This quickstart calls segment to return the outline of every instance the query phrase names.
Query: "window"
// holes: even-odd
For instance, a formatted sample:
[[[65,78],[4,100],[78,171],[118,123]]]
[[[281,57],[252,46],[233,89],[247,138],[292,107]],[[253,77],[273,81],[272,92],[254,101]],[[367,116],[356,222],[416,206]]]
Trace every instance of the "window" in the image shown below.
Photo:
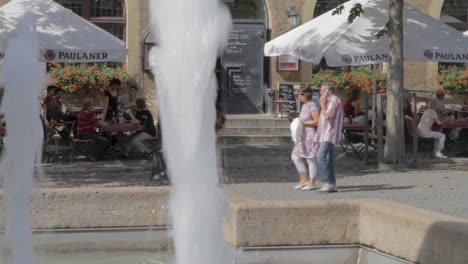
[[[125,28],[126,24],[125,11],[125,0],[54,0],[63,6],[71,10],[78,15],[79,15],[100,27],[117,37],[123,40],[125,39]]]
[[[61,4],[63,6],[71,10],[78,15],[82,16],[83,14],[83,1],[81,0],[59,0],[55,2],[57,2]]]
[[[468,1],[452,0],[445,0],[443,6],[440,20],[450,26],[458,30],[463,32],[468,30]],[[439,63],[439,68],[451,66],[464,67],[464,63]]]
[[[337,0],[317,0],[316,6],[314,12],[314,18],[319,16],[335,8],[341,4],[343,3],[343,1]]]
[[[450,0],[446,0],[442,8],[441,21],[457,29],[457,30],[464,31],[468,30],[468,2],[466,1]]]
[[[123,17],[123,0],[98,0],[96,1],[91,1],[90,12],[90,16],[93,17]]]
[[[96,24],[100,27],[110,33],[122,40],[124,40],[124,27],[123,25],[113,24]]]

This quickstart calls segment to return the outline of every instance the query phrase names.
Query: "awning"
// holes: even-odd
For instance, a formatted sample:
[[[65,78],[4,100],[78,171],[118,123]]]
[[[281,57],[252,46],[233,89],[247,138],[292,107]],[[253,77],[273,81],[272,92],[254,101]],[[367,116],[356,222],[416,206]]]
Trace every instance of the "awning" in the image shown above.
[[[15,29],[18,22],[26,11],[32,12],[38,16],[37,30],[41,49],[42,59],[48,62],[70,62],[77,63],[100,62],[124,62],[126,58],[127,52],[124,42],[111,34],[74,13],[70,10],[51,0],[14,0],[0,8],[0,51],[0,59],[2,59],[4,51],[8,44],[8,40],[15,36]]]
[[[389,47],[387,34],[378,39],[375,35],[384,28],[389,18],[389,0],[354,0],[345,3],[342,15],[332,15],[332,10],[286,33],[267,43],[264,50],[266,56],[290,55],[317,65],[325,57],[328,66],[366,65],[383,63],[389,59]],[[412,6],[405,4],[403,13],[404,27],[404,58],[409,60],[449,62],[456,63],[468,63],[468,38],[458,31]],[[351,24],[347,22],[349,11],[355,3],[361,3],[364,13]]]

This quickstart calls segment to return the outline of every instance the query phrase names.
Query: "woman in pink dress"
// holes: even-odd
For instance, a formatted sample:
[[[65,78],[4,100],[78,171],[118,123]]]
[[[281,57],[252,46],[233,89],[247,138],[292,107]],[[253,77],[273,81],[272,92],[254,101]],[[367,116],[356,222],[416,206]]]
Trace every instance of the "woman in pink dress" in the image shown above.
[[[319,144],[314,141],[315,138],[316,128],[320,116],[318,107],[312,100],[313,92],[310,87],[300,91],[300,99],[303,104],[299,117],[302,124],[302,134],[300,138],[297,142],[292,152],[291,158],[293,161],[299,174],[299,180],[298,184],[294,186],[294,189],[299,190],[312,190],[316,188],[315,182],[318,175],[318,172],[316,162],[316,156]]]

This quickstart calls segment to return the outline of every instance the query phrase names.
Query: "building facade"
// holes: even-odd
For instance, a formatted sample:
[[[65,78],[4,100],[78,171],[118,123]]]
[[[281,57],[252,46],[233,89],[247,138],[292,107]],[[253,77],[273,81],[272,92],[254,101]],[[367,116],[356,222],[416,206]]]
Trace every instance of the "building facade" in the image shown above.
[[[264,100],[266,88],[275,88],[278,81],[309,82],[312,75],[312,65],[304,62],[295,62],[292,58],[282,57],[267,58],[263,57],[263,44],[268,41],[317,16],[337,6],[340,0],[224,0],[230,8],[234,23],[234,30],[231,36],[228,49],[218,61],[217,74],[222,96],[226,106],[225,111],[232,113],[259,113],[264,111]],[[142,94],[148,101],[154,111],[157,106],[155,81],[145,62],[148,51],[155,43],[155,37],[150,34],[149,11],[149,0],[55,0],[58,2],[125,41],[128,48],[127,70],[141,88]],[[407,2],[435,18],[443,21],[460,30],[468,30],[468,1],[448,0],[430,0],[407,0]],[[429,90],[436,88],[435,79],[438,67],[438,63],[405,61],[405,88]],[[449,2],[460,2],[458,6],[447,7]],[[9,0],[0,0],[0,5],[5,4]]]

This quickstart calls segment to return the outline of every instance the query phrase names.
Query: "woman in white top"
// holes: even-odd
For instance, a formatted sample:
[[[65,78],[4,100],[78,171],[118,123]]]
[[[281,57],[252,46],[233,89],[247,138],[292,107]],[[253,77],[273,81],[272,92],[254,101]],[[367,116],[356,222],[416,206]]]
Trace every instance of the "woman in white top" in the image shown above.
[[[446,138],[445,134],[435,131],[430,130],[435,122],[439,126],[443,124],[447,121],[445,118],[440,120],[436,112],[440,110],[440,105],[432,101],[427,110],[423,114],[419,123],[418,128],[418,135],[423,138],[434,138],[434,152],[436,158],[447,158],[447,156],[443,155],[441,151],[443,151]]]

